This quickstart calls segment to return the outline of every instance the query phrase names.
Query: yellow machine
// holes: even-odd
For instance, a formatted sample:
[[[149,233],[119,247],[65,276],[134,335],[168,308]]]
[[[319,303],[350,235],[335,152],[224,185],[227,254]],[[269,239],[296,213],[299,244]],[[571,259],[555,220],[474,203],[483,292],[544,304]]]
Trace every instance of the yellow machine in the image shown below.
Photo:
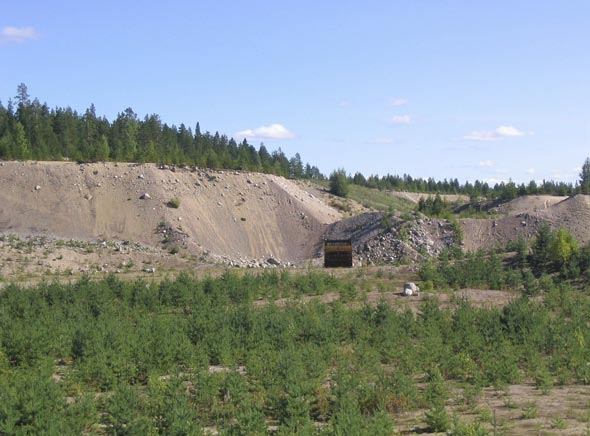
[[[352,239],[342,239],[338,240],[324,240],[324,267],[352,267],[353,263],[352,254]]]

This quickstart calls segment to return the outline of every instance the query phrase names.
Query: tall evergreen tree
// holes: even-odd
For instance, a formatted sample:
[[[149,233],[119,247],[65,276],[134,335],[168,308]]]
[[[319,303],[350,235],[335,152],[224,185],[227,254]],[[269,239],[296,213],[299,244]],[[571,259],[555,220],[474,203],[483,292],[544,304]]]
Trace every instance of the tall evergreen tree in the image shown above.
[[[586,194],[590,194],[590,158],[586,158],[579,176],[580,176],[580,184],[579,188],[581,193]]]
[[[345,197],[348,195],[349,189],[346,173],[344,169],[339,169],[332,172],[329,179],[330,183],[330,193],[337,196],[341,197]]]

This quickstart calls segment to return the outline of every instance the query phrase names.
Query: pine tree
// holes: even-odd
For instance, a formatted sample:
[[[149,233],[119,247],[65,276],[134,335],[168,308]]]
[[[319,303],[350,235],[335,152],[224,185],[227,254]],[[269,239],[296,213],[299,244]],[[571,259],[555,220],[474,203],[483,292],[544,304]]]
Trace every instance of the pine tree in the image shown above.
[[[586,158],[581,171],[579,175],[580,177],[580,185],[579,189],[582,194],[590,194],[590,158]]]
[[[348,195],[349,189],[346,173],[344,169],[339,169],[332,172],[329,179],[330,183],[330,193],[337,196],[341,197],[345,197]]]

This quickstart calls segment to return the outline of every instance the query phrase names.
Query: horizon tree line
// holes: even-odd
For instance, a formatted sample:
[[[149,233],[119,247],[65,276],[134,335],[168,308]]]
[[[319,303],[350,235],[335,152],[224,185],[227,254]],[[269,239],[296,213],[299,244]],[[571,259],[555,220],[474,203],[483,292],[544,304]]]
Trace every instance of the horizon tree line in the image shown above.
[[[27,86],[22,82],[17,88],[17,95],[4,106],[0,99],[0,160],[30,160],[110,161],[147,162],[192,165],[209,168],[237,169],[267,173],[298,179],[324,180],[328,178],[314,165],[304,164],[298,152],[289,159],[280,148],[271,152],[262,142],[257,149],[245,139],[239,143],[234,139],[219,133],[202,132],[198,121],[193,129],[182,123],[178,126],[164,123],[158,114],[145,115],[141,120],[130,106],[118,114],[115,120],[111,122],[104,116],[97,115],[94,103],[81,114],[71,108],[52,108],[35,98],[31,100]],[[517,184],[512,181],[496,183],[492,187],[485,181],[465,182],[461,184],[457,178],[438,181],[433,178],[414,178],[410,175],[371,175],[366,177],[359,172],[348,176],[343,168],[332,171],[330,178],[338,181],[335,195],[344,196],[348,194],[347,183],[377,189],[446,194],[462,194],[474,199],[480,198],[508,200],[524,195],[572,195],[576,193],[590,194],[590,158],[586,158],[580,174],[580,182],[575,184],[545,180],[540,184],[532,180],[527,184]]]

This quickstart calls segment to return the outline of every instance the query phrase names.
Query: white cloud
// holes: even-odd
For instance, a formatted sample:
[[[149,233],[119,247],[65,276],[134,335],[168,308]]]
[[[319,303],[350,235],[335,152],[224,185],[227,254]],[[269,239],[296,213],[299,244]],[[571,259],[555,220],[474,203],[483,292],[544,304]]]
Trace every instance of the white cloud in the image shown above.
[[[533,174],[537,171],[533,168],[530,168],[526,170],[527,174]]]
[[[524,132],[520,131],[519,130],[512,126],[499,126],[495,131],[499,136],[504,137],[518,137],[523,136],[526,134]]]
[[[397,125],[410,124],[411,122],[411,117],[408,115],[396,115],[391,118],[391,123]]]
[[[400,106],[404,105],[408,103],[408,100],[403,98],[393,98],[390,100],[390,104],[393,106]]]
[[[482,167],[493,167],[497,164],[494,162],[489,160],[487,161],[483,161],[479,162],[479,166]]]
[[[256,140],[260,139],[263,140],[286,139],[290,139],[295,137],[295,135],[282,125],[277,123],[267,126],[263,126],[253,129],[248,129],[237,132],[234,136],[238,138],[243,138]]]
[[[5,43],[19,43],[31,40],[37,39],[39,35],[33,27],[18,27],[8,26],[3,28],[0,32],[0,42]]]
[[[512,126],[500,126],[495,129],[491,131],[474,131],[470,133],[463,136],[463,140],[482,141],[494,141],[501,140],[508,137],[520,137],[529,135],[533,135],[533,132],[523,132]]]

